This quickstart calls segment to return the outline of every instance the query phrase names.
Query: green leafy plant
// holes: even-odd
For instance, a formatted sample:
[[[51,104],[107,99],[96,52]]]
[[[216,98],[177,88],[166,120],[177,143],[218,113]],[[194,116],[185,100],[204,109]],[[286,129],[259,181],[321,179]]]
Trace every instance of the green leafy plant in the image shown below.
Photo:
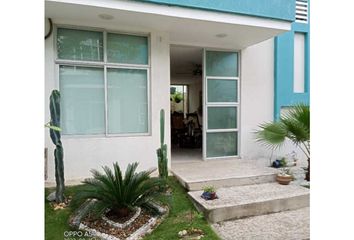
[[[158,165],[158,169],[160,178],[166,179],[168,176],[168,167],[167,148],[167,144],[164,143],[164,134],[165,130],[164,128],[165,118],[164,120],[165,114],[163,109],[161,109],[160,112],[160,147],[158,150],[157,148]]]
[[[306,175],[306,180],[310,181],[310,111],[309,106],[303,104],[299,104],[292,107],[284,116],[280,117],[279,121],[261,124],[260,129],[256,133],[257,141],[272,149],[280,148],[287,139],[300,148],[307,158],[308,164]]]
[[[280,159],[280,166],[282,167],[286,167],[287,166],[287,162],[285,157],[284,157]]]
[[[57,90],[53,90],[50,96],[50,114],[51,118],[50,122],[45,125],[45,127],[48,127],[50,132],[50,136],[56,148],[54,151],[55,163],[55,168],[56,190],[56,203],[63,203],[65,199],[64,194],[65,187],[64,182],[64,176],[63,149],[61,141],[61,137],[60,130],[61,132],[60,123],[60,92]]]
[[[132,211],[134,207],[143,206],[149,207],[148,201],[158,193],[158,189],[161,183],[158,178],[151,178],[150,175],[153,170],[136,173],[136,171],[138,164],[137,162],[129,164],[125,172],[124,179],[118,163],[113,163],[113,172],[108,166],[103,166],[104,174],[96,170],[91,170],[93,177],[82,182],[88,186],[78,193],[73,201],[75,205],[89,199],[94,199],[95,203],[91,205],[90,212],[92,216],[96,217],[100,216],[109,209],[113,213],[121,217],[127,216]]]
[[[215,187],[213,186],[207,186],[203,187],[203,190],[204,192],[213,193],[215,192]]]
[[[292,174],[289,168],[282,167],[284,168],[280,168],[280,172],[279,175],[284,176],[292,176]]]
[[[173,95],[172,93],[170,99],[175,102],[178,103],[180,103],[183,99],[183,94],[181,92],[177,92],[177,90]]]

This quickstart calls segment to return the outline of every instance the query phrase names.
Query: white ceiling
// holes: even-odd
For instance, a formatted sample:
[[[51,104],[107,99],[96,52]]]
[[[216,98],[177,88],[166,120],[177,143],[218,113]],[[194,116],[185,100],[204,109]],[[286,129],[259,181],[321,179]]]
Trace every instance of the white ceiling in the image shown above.
[[[196,64],[202,64],[202,60],[203,56],[202,57],[203,49],[201,48],[185,46],[179,46],[171,45],[170,50],[170,66],[171,74],[174,75],[189,75],[193,74],[193,70],[196,68]]]
[[[51,18],[56,22],[66,22],[73,24],[105,28],[109,28],[130,31],[155,31],[169,32],[171,44],[188,45],[203,47],[227,48],[234,49],[241,49],[266,40],[290,29],[290,23],[267,19],[230,14],[212,12],[183,8],[149,4],[134,1],[106,0],[93,0],[89,1],[75,0],[46,0],[45,9],[45,16]],[[98,17],[99,14],[108,14],[114,16],[113,20],[103,20]],[[226,34],[227,36],[223,38],[216,37],[217,34]]]

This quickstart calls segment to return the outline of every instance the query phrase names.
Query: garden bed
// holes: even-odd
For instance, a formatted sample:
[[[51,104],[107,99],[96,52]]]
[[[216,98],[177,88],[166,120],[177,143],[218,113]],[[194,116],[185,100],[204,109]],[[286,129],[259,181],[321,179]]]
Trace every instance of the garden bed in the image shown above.
[[[169,206],[169,213],[163,221],[149,234],[142,238],[145,240],[177,240],[181,239],[178,235],[179,232],[185,229],[197,228],[203,230],[205,237],[201,239],[215,240],[219,239],[205,219],[199,216],[196,211],[186,192],[174,177],[169,177],[168,184],[171,189],[172,194],[159,196],[156,200],[163,203],[165,205]],[[61,210],[55,210],[51,207],[50,202],[46,201],[45,204],[45,240],[62,240],[67,238],[65,234],[74,230],[68,223],[70,216],[77,210],[76,207],[70,204],[69,207]],[[85,185],[79,185],[66,188],[65,195],[75,197],[76,193],[85,188]],[[46,189],[46,196],[55,189]],[[96,239],[92,237],[88,237],[89,240]],[[87,239],[83,237],[80,239]]]
[[[149,233],[160,224],[162,219],[168,214],[168,208],[152,202],[151,205],[159,213],[154,215],[142,208],[137,208],[127,216],[118,218],[108,212],[100,218],[94,218],[89,215],[87,215],[90,205],[94,204],[94,199],[86,202],[79,208],[77,210],[70,219],[69,222],[72,227],[77,229],[89,232],[91,237],[92,236],[98,237],[102,239],[113,240],[118,240],[123,239],[132,240],[139,239],[148,233]]]

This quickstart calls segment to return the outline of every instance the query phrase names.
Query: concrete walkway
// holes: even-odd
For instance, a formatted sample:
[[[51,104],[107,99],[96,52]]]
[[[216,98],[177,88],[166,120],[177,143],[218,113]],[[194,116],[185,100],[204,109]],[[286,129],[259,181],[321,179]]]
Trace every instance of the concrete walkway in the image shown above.
[[[223,222],[217,223],[212,225],[217,234],[224,240],[285,240],[283,239],[292,240],[310,239],[310,214],[309,207],[301,208],[301,209],[270,214]]]

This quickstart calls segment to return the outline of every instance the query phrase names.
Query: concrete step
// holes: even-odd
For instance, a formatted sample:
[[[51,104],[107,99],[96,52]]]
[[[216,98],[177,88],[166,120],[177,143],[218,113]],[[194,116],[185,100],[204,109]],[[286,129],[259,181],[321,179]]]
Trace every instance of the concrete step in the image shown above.
[[[188,193],[198,210],[203,212],[208,220],[213,223],[228,220],[273,213],[290,210],[293,210],[309,206],[309,189],[295,185],[281,185],[277,183],[267,183],[263,184],[260,184],[222,188],[216,189],[218,199],[207,201],[200,197],[203,191],[193,191]]]
[[[173,173],[184,187],[190,191],[202,190],[206,185],[212,185],[217,188],[237,186],[275,182],[276,174],[278,173],[277,169],[258,165],[253,161],[248,161],[237,159],[233,160],[212,160],[180,164],[175,164],[171,167]]]

